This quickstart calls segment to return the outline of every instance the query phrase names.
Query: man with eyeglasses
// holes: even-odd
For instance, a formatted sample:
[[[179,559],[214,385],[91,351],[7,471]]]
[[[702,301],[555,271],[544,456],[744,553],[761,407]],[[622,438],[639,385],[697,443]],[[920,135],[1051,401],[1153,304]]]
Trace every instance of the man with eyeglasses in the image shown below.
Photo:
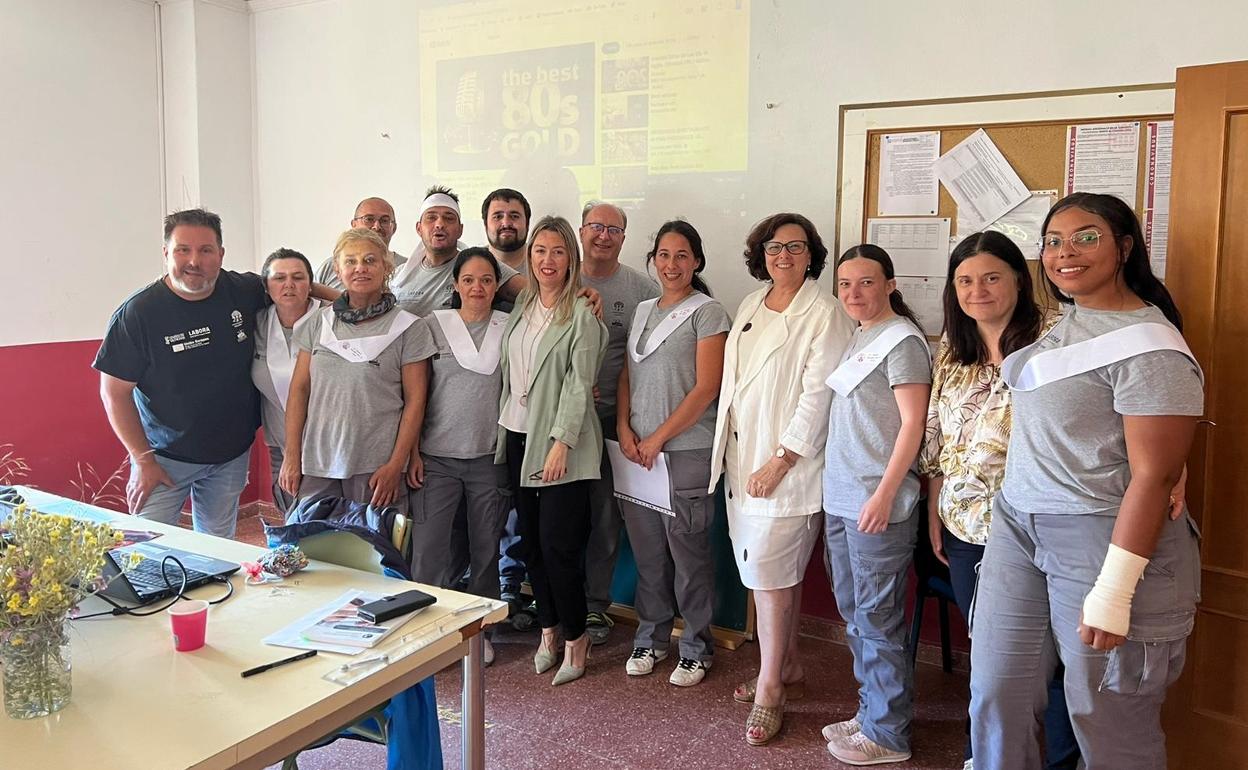
[[[605,438],[616,440],[616,398],[619,375],[623,367],[629,327],[638,304],[661,294],[658,284],[642,272],[620,263],[619,256],[624,243],[627,221],[625,211],[612,204],[592,200],[583,208],[580,232],[583,251],[581,278],[584,286],[601,294],[602,320],[608,327],[609,341],[596,383],[596,406]],[[614,491],[611,466],[604,451],[600,478],[591,485],[591,528],[586,557],[587,632],[595,645],[606,641],[613,623],[606,613],[611,603],[610,590],[617,556],[622,517]]]
[[[397,220],[392,206],[384,199],[377,197],[370,197],[360,201],[349,224],[353,228],[364,228],[372,230],[380,235],[388,247],[397,229]],[[333,257],[329,256],[318,269],[315,281],[342,292],[344,288],[335,271]],[[406,262],[407,258],[391,251],[397,270]]]

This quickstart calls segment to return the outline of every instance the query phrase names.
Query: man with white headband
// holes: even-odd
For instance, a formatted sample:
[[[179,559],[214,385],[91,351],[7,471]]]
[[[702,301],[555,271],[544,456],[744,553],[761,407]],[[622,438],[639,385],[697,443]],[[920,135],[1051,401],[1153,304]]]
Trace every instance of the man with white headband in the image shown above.
[[[458,240],[463,232],[458,198],[448,187],[434,186],[429,188],[421,208],[416,228],[421,241],[405,265],[398,268],[391,282],[391,288],[402,308],[422,318],[436,310],[450,308],[453,294],[453,281],[452,270],[455,257],[466,245]],[[525,278],[505,264],[500,264],[500,281],[498,296],[506,301],[513,301],[526,284]]]
[[[358,204],[350,221],[350,227],[369,229],[379,234],[389,248],[397,228],[397,221],[394,210],[389,202],[379,197],[370,197],[363,200]],[[345,289],[337,275],[332,254],[318,268],[315,280],[320,283],[339,291]],[[395,253],[392,249],[391,253],[396,269],[400,270],[408,258]]]

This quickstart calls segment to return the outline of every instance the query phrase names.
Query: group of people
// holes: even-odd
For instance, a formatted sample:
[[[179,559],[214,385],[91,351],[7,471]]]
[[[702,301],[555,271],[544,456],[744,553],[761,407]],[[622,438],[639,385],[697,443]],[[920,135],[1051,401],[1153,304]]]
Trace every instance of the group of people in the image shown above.
[[[533,666],[561,685],[584,675],[592,643],[607,638],[610,584],[622,526],[636,555],[638,625],[625,673],[647,676],[668,656],[675,617],[684,618],[672,684],[696,686],[711,668],[714,577],[710,533],[721,476],[735,563],[757,606],[758,676],[737,685],[732,697],[750,705],[744,739],[762,746],[780,732],[786,703],[806,694],[797,636],[802,578],[819,538],[854,662],[860,707],[822,730],[832,756],[854,766],[902,762],[910,757],[913,686],[904,615],[908,574],[923,523],[937,557],[949,564],[957,600],[972,629],[972,693],[967,765],[1007,770],[1048,767],[1164,767],[1161,701],[1181,669],[1198,593],[1197,535],[1183,501],[1184,463],[1203,402],[1203,375],[1180,334],[1181,318],[1164,287],[1151,273],[1138,219],[1112,196],[1078,193],[1058,201],[1045,220],[1039,254],[1051,307],[1038,306],[1025,257],[1013,241],[995,231],[968,235],[951,254],[944,301],[945,329],[934,364],[922,328],[897,291],[890,255],[870,243],[850,248],[834,261],[836,295],[818,285],[830,255],[812,222],[798,214],[780,213],[760,221],[745,239],[745,268],[761,284],[730,317],[701,277],[708,261],[697,229],[681,219],[665,222],[648,245],[645,274],[619,263],[628,221],[623,208],[593,201],[583,209],[579,229],[557,215],[530,222],[530,205],[515,189],[495,190],[481,204],[489,247],[466,247],[457,196],[441,187],[428,191],[417,222],[421,245],[407,260],[389,250],[398,223],[388,202],[366,198],[318,272],[301,253],[279,248],[257,276],[222,270],[221,220],[201,209],[174,213],[165,222],[166,274],[117,310],[96,361],[109,418],[133,460],[127,499],[133,512],[171,520],[190,493],[196,528],[230,536],[257,414],[262,413],[279,506],[328,495],[401,510],[411,519],[414,578],[510,599],[527,572],[542,633]],[[671,510],[662,512],[615,497],[604,441],[616,441],[625,460],[651,469],[662,454],[669,474]]]

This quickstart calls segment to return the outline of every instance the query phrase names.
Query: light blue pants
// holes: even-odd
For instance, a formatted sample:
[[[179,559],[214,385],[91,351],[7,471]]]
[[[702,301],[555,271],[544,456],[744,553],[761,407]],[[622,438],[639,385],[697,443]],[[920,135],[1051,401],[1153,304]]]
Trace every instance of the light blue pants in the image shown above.
[[[912,515],[907,521],[891,524],[880,534],[859,533],[856,522],[828,513],[825,517],[825,558],[839,612],[846,623],[846,637],[853,656],[854,673],[859,685],[859,708],[856,716],[865,735],[877,744],[898,752],[910,752],[910,730],[913,713],[913,669],[907,646],[907,625],[904,613],[908,574],[916,545],[920,516]]]
[[[1199,558],[1197,534],[1187,515],[1165,524],[1155,552],[1134,595],[1128,641],[1111,652],[1098,651],[1082,643],[1077,632],[1082,603],[1100,571],[1116,519],[1115,515],[1030,515],[1015,510],[999,494],[994,505],[994,518],[981,568],[971,622],[973,638],[971,688],[972,740],[976,770],[1038,770],[1042,767],[1040,733],[1047,700],[1047,686],[1059,658],[1065,666],[1064,690],[1072,724],[1086,770],[1165,770],[1167,753],[1159,716],[1167,687],[1177,679],[1184,664],[1186,637],[1191,633],[1199,590]]]
[[[182,462],[157,455],[152,456],[174,482],[174,486],[157,485],[137,515],[170,524],[177,524],[184,504],[189,494],[191,499],[193,527],[195,531],[226,538],[233,538],[237,521],[239,498],[247,483],[249,460],[249,452],[245,451],[235,459],[219,464],[199,464]],[[137,472],[132,463],[131,474]]]

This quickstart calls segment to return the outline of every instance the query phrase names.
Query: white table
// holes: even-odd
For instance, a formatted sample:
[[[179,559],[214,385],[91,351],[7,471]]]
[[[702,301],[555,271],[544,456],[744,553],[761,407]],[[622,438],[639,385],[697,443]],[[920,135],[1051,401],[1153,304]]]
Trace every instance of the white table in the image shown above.
[[[206,647],[186,654],[174,651],[168,618],[162,613],[149,617],[109,617],[71,622],[72,701],[61,713],[25,722],[0,716],[0,742],[6,763],[51,769],[90,766],[112,768],[264,768],[329,734],[401,691],[460,660],[463,667],[463,767],[478,770],[484,767],[484,697],[482,625],[506,619],[504,603],[456,615],[451,611],[482,602],[479,597],[396,580],[317,561],[282,583],[248,587],[241,572],[233,577],[234,597],[210,610]],[[404,634],[422,626],[440,627],[432,643],[344,687],[321,677],[352,657],[327,652],[243,680],[242,670],[297,654],[298,650],[265,645],[259,640],[352,588],[389,594],[415,587],[437,596],[438,601],[364,656],[380,654],[398,647]],[[117,526],[165,533],[155,542],[233,561],[254,561],[264,549],[106,511],[118,519]],[[226,590],[217,583],[188,593],[194,598],[214,599]],[[33,490],[23,490],[34,506],[62,500]]]

